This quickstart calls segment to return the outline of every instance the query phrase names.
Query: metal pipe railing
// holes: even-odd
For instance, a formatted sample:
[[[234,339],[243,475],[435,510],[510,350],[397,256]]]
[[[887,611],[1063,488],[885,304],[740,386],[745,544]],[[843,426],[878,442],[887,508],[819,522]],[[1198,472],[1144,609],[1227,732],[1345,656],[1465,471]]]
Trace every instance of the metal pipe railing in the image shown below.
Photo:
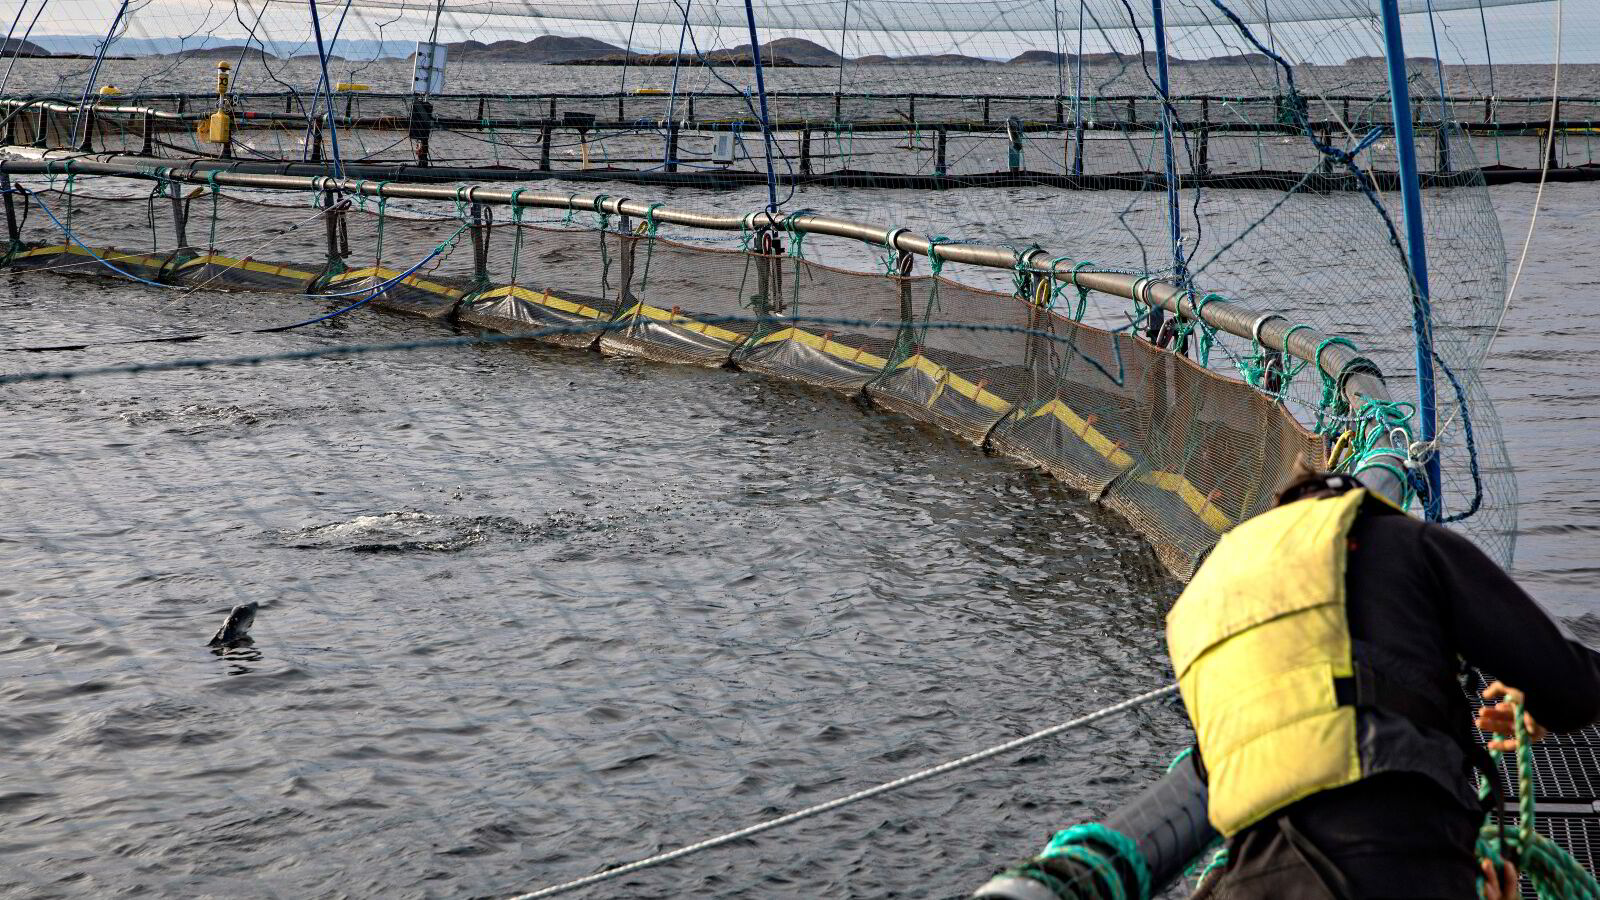
[[[247,188],[326,193],[563,210],[589,211],[707,230],[736,231],[778,230],[837,237],[949,262],[1007,271],[1022,270],[1081,288],[1159,308],[1191,321],[1198,319],[1214,329],[1310,363],[1334,380],[1349,407],[1358,409],[1366,399],[1390,400],[1380,370],[1370,361],[1316,329],[1293,323],[1281,314],[1262,312],[1233,301],[1215,298],[1201,305],[1196,292],[1157,278],[1104,271],[1082,271],[1039,248],[1020,254],[1007,247],[987,244],[934,242],[917,232],[813,213],[783,214],[765,211],[737,214],[689,210],[604,194],[576,195],[472,185],[404,184],[322,176],[251,174],[229,171],[225,164],[200,169],[200,163],[158,169],[141,160],[136,164],[113,157],[97,161],[80,158],[0,160],[0,171],[9,175],[69,174],[115,176]],[[1369,468],[1357,473],[1366,486],[1400,504],[1408,487],[1387,468]],[[1386,436],[1393,449],[1404,455],[1407,449]]]

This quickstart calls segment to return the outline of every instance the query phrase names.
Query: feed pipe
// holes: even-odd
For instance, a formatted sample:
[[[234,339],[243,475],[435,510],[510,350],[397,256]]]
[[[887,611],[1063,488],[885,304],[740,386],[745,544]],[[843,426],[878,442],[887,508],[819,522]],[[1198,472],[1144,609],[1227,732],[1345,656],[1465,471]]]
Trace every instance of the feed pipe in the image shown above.
[[[843,238],[923,256],[937,253],[939,260],[1015,272],[1020,266],[1069,285],[1163,309],[1189,321],[1197,318],[1198,293],[1155,278],[1113,272],[1081,271],[1039,249],[1019,255],[1008,247],[980,244],[932,243],[927,236],[901,228],[885,227],[814,213],[782,214],[764,211],[740,215],[680,209],[608,195],[573,195],[500,188],[378,182],[344,178],[234,173],[223,167],[195,165],[156,169],[143,160],[139,163],[74,159],[0,160],[0,171],[12,175],[98,175],[170,180],[246,188],[343,193],[353,195],[595,212],[693,228],[726,231],[784,230]],[[1210,327],[1315,365],[1335,382],[1350,408],[1359,408],[1365,399],[1390,400],[1381,373],[1373,363],[1342,344],[1325,344],[1329,336],[1312,327],[1298,326],[1284,315],[1256,310],[1236,302],[1214,298],[1199,308],[1198,318]],[[1402,505],[1407,486],[1387,468],[1370,467],[1355,473],[1367,487]],[[1383,438],[1403,462],[1408,457],[1405,443],[1387,435]]]

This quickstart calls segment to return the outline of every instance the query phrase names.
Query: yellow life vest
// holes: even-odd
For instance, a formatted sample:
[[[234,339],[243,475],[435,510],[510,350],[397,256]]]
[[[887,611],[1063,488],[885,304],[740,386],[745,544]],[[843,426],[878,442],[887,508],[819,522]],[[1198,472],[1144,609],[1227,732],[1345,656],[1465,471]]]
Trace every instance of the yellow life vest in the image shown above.
[[[1363,777],[1354,705],[1340,705],[1335,679],[1351,679],[1356,670],[1346,612],[1345,580],[1349,530],[1369,493],[1356,489],[1334,497],[1293,502],[1247,520],[1222,538],[1167,616],[1167,643],[1208,775],[1210,822],[1226,837],[1311,794],[1353,783]]]

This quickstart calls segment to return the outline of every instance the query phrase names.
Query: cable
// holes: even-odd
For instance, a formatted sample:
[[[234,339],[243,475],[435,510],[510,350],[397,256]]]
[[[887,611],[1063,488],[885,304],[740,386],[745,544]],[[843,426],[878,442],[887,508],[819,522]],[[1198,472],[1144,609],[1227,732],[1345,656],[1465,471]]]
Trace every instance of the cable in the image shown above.
[[[994,757],[1173,695],[1178,691],[1177,685],[1167,685],[1040,731],[829,801],[657,855],[576,879],[515,896],[509,900],[532,900],[568,892],[672,861],[855,804]]]

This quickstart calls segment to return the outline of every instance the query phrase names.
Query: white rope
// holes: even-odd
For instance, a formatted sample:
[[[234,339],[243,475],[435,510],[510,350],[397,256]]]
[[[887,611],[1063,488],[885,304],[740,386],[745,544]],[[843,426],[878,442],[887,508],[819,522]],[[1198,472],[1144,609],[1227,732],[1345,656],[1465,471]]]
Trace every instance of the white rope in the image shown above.
[[[1525,240],[1501,312],[1491,336],[1488,346],[1492,346],[1500,331],[1519,283],[1534,235],[1556,135],[1562,50],[1563,12],[1563,0],[1555,0],[1554,67],[1552,81],[1552,100],[1545,146],[1541,155],[1541,173]]]
[[[509,900],[533,900],[567,892],[656,866],[757,834],[819,815],[953,771],[1173,695],[1178,690],[1173,684],[1139,695],[1102,709],[1025,736],[848,795],[674,850],[570,881],[515,896]]]
[[[1526,234],[1511,282],[1507,289],[1504,301],[1485,349],[1485,354],[1490,352],[1500,333],[1520,281],[1534,236],[1543,195],[1547,182],[1548,169],[1556,134],[1562,49],[1563,15],[1563,0],[1555,0],[1554,61],[1550,115],[1546,138],[1541,154],[1540,176]],[[1440,442],[1450,430],[1461,411],[1457,405],[1436,433],[1434,440],[1429,443],[1435,453]]]

